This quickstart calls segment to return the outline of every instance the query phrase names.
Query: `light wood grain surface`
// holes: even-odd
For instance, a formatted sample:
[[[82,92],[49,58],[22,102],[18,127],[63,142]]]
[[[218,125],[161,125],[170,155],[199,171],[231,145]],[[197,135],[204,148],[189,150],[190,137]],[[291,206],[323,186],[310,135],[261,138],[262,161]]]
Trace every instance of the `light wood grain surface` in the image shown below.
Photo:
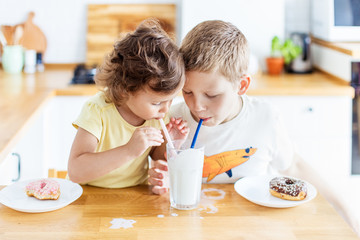
[[[313,74],[282,74],[278,76],[274,76],[266,74],[261,74],[252,76],[252,80],[247,95],[266,95],[299,96],[354,96],[354,89],[351,87],[349,82],[346,82],[335,77],[319,71],[315,71]]]
[[[47,68],[45,72],[33,74],[8,74],[1,70],[0,71],[0,163],[16,144],[32,121],[52,97],[60,95],[70,95],[77,96],[94,94],[99,90],[93,85],[69,85],[73,74],[73,67],[66,66],[65,68],[55,67]],[[320,72],[316,72],[308,75],[284,74],[279,76],[259,75],[255,75],[252,81],[248,94],[251,95],[285,95],[316,96],[354,96],[354,89],[347,83]]]
[[[248,201],[236,193],[233,184],[204,184],[203,189],[213,188],[225,191],[224,199],[214,200],[208,198],[219,194],[212,192],[202,198],[198,209],[187,211],[176,210],[170,207],[168,194],[161,196],[153,195],[149,186],[140,186],[122,189],[105,189],[87,186],[83,186],[84,191],[82,196],[77,200],[64,208],[52,212],[42,213],[24,213],[13,210],[0,204],[0,239],[155,239],[217,239],[284,239],[288,240],[297,239],[324,239],[328,240],[349,239],[358,239],[353,231],[324,198],[320,195],[311,201],[296,207],[283,209],[263,207]],[[111,229],[111,221],[118,218],[137,221],[130,228]]]
[[[315,38],[313,36],[312,41],[313,43],[326,47],[351,56],[355,58],[359,58],[360,56],[360,42],[329,42],[321,39]]]
[[[175,39],[176,31],[176,4],[89,4],[87,11],[87,42],[86,63],[90,65],[94,64],[97,65],[101,63],[105,55],[111,51],[116,40],[119,39],[120,35],[134,30],[141,22],[147,18],[153,17],[157,18],[164,29],[171,36]]]

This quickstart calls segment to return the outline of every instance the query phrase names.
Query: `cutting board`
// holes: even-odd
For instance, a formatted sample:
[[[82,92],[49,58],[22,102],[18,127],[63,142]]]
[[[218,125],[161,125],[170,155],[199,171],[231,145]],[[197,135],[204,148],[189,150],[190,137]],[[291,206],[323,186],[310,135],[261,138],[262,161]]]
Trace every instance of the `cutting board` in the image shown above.
[[[152,17],[159,19],[161,25],[168,34],[175,37],[176,29],[176,4],[92,4],[88,5],[87,28],[87,41],[86,64],[91,65],[98,65],[102,63],[104,56],[112,50],[115,40],[119,38],[120,34],[135,30],[136,27],[139,23],[147,18]]]
[[[36,50],[38,52],[44,53],[46,51],[47,43],[46,38],[44,34],[39,27],[34,24],[33,21],[35,14],[34,12],[30,12],[28,16],[28,18],[23,25],[23,35],[19,42],[24,48]]]

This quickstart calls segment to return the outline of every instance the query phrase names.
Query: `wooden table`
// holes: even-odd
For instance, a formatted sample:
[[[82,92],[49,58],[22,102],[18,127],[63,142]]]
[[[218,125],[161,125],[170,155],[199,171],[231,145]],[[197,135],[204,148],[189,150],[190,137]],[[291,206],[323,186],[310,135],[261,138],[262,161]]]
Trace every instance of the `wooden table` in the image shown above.
[[[183,240],[192,239],[212,239],[216,240],[241,239],[327,239],[358,239],[352,230],[328,202],[319,194],[310,202],[291,208],[279,209],[260,206],[248,201],[236,193],[232,184],[204,184],[203,189],[215,189],[216,191],[208,192],[206,196],[202,197],[201,205],[197,210],[183,211],[170,208],[168,194],[158,196],[151,193],[150,186],[140,186],[122,189],[105,189],[87,186],[83,186],[84,191],[82,196],[77,200],[64,208],[52,212],[42,213],[24,213],[15,211],[0,204],[0,239],[121,239],[179,239]],[[117,226],[110,224],[117,219],[133,220],[137,221],[129,228],[110,228]],[[219,192],[226,194],[222,198]]]

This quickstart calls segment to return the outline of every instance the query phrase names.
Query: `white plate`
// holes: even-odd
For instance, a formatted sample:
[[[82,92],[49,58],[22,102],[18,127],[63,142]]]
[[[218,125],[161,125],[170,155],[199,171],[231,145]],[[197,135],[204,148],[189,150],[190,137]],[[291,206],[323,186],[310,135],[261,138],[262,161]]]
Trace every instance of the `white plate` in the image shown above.
[[[0,192],[0,203],[8,207],[18,211],[25,212],[33,213],[46,212],[56,210],[64,207],[68,205],[77,199],[82,195],[83,190],[81,186],[66,179],[52,178],[60,184],[60,189],[61,193],[59,198],[56,200],[39,200],[34,197],[30,197],[26,194],[25,190],[26,184],[39,179],[35,179],[18,182],[10,185],[4,188]]]
[[[317,195],[317,191],[315,187],[309,183],[305,181],[307,185],[307,196],[304,200],[296,201],[286,200],[275,197],[270,194],[269,189],[269,184],[270,180],[277,176],[253,176],[249,177],[245,177],[237,181],[234,185],[236,192],[246,199],[254,203],[264,206],[278,208],[284,208],[293,207],[310,201]]]

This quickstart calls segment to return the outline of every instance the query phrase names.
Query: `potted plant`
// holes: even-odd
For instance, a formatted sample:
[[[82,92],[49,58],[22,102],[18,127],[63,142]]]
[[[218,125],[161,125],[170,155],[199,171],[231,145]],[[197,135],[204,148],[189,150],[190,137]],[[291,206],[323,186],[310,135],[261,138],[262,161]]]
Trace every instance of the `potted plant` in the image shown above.
[[[282,43],[279,38],[278,36],[274,36],[271,43],[271,56],[266,59],[268,73],[272,75],[277,75],[281,73],[284,67],[284,64],[289,65],[302,51],[301,47],[297,45],[295,45],[291,39],[287,39]]]

